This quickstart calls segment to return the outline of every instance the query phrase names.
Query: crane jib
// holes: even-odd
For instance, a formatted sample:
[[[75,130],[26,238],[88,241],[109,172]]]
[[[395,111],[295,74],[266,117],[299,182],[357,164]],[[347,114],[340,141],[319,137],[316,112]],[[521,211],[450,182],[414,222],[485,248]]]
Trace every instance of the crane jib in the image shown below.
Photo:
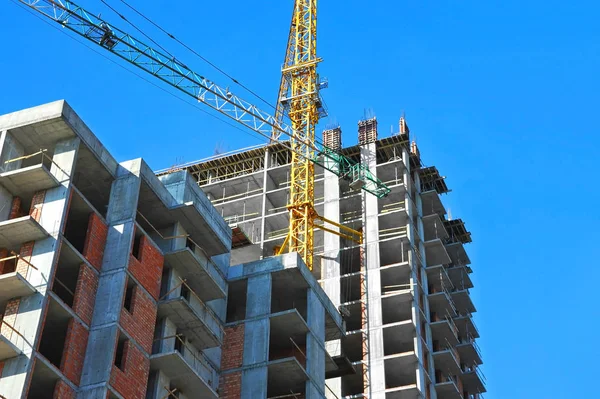
[[[233,94],[229,90],[219,86],[205,77],[194,72],[182,62],[155,49],[70,1],[64,0],[18,0],[22,3],[85,38],[93,42],[148,73],[226,116],[267,138],[272,138],[274,131],[292,138],[297,137],[292,127],[281,121],[281,116],[275,117]],[[341,177],[347,177],[349,170],[363,182],[362,189],[378,197],[386,196],[391,190],[364,166],[344,156],[316,143],[309,143],[315,155],[311,161]]]

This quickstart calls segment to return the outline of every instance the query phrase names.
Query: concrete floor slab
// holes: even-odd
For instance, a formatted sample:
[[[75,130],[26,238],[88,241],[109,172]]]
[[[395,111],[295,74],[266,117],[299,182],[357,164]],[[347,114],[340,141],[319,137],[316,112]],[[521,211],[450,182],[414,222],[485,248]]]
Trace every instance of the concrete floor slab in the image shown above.
[[[430,306],[430,310],[435,312],[439,314],[455,314],[455,309],[454,305],[450,296],[447,292],[443,291],[444,292],[440,292],[429,294],[428,297]]]
[[[410,384],[412,385],[403,386],[385,390],[385,399],[422,399],[424,396],[418,388],[416,384]]]
[[[449,236],[444,226],[444,224],[440,216],[436,213],[430,215],[422,217],[424,232],[424,239],[427,241],[437,238],[441,239],[445,239]]]
[[[451,259],[444,246],[441,240],[437,238],[426,242],[425,243],[427,266],[441,265],[445,265],[451,263]]]
[[[457,331],[453,327],[450,321],[443,319],[443,320],[432,322],[430,324],[433,340],[441,342],[448,342],[452,345],[456,345],[459,341],[457,335]]]
[[[158,319],[168,317],[177,327],[179,331],[183,334],[191,341],[193,345],[199,349],[210,348],[218,346],[222,343],[223,337],[223,332],[219,327],[219,323],[206,314],[201,314],[195,309],[190,304],[184,297],[177,298],[159,301],[158,308]]]
[[[433,356],[434,362],[436,369],[440,370],[445,373],[449,375],[459,375],[461,372],[459,361],[451,349],[442,350],[433,352]]]
[[[276,346],[276,347],[289,346],[290,338],[299,345],[306,343],[306,335],[309,331],[308,325],[297,310],[293,309],[287,311],[276,313],[270,315],[270,344]]]
[[[9,337],[0,334],[0,362],[19,356],[22,352],[10,341]],[[8,334],[17,334],[12,332],[8,332]]]
[[[167,353],[155,354],[150,357],[151,370],[161,370],[170,380],[171,384],[179,388],[182,393],[191,398],[215,399],[219,398],[215,390],[218,386],[219,381],[205,380],[201,376],[183,357],[178,351]]]
[[[195,254],[188,248],[178,249],[164,254],[165,265],[175,269],[197,295],[205,302],[226,297],[225,289],[226,283],[224,279],[217,270],[214,264],[209,262],[207,259]]]
[[[8,220],[0,222],[0,248],[6,248],[10,250],[18,251],[21,245],[27,242],[40,240],[49,236],[45,229],[31,216],[27,215],[22,217]]]
[[[292,357],[291,358],[277,359],[278,360],[269,361],[267,365],[268,369],[268,396],[270,397],[288,394],[291,392],[304,392],[305,386],[305,382],[309,379],[308,375],[296,358]]]
[[[459,242],[446,245],[446,250],[453,264],[460,265],[468,265],[471,263],[470,259],[467,254],[463,244]]]
[[[448,381],[446,382],[436,383],[435,386],[438,399],[461,399],[463,398],[456,384],[452,381]]]
[[[456,348],[460,356],[461,362],[468,364],[474,364],[481,365],[483,362],[478,348],[475,342],[468,342],[466,343],[457,344]]]
[[[459,330],[459,336],[470,336],[479,339],[480,335],[471,315],[463,316],[454,318],[454,321]]]
[[[485,387],[485,379],[479,371],[473,370],[471,371],[463,372],[461,379],[463,383],[463,389],[469,393],[475,394],[476,393],[483,393],[487,391]]]
[[[429,215],[433,213],[436,213],[442,216],[446,214],[446,211],[443,205],[439,195],[434,189],[430,191],[423,192],[421,193],[422,203],[423,215]]]
[[[457,310],[461,313],[473,313],[477,311],[472,301],[469,291],[465,289],[466,290],[461,290],[452,292],[451,295],[454,302]]]
[[[38,191],[50,189],[59,185],[58,181],[43,164],[39,164],[0,174],[0,184],[6,188],[12,195],[21,197],[22,198],[28,198]]]
[[[11,273],[0,275],[0,309],[4,309],[4,305],[12,298],[23,297],[31,295],[35,293],[36,289],[28,282],[26,278],[19,273],[14,272]]]

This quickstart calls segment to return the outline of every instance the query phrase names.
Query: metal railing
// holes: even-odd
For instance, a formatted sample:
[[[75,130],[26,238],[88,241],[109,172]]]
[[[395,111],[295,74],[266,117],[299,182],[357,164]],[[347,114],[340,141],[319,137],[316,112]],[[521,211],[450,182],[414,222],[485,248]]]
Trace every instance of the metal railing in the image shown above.
[[[46,154],[47,149],[41,149],[37,152],[32,154],[22,156],[5,161],[4,164],[7,164],[25,160],[33,158],[40,155],[41,160],[39,164],[45,166],[44,161],[48,161],[47,163],[54,166],[61,172],[66,176],[66,180],[70,179],[70,174],[63,169],[55,162],[54,162],[53,158]],[[14,170],[18,170],[22,168],[18,168]]]
[[[187,304],[196,312],[195,306],[199,306],[202,312],[204,312],[206,316],[212,320],[222,334],[225,332],[221,324],[220,320],[216,315],[213,310],[208,307],[200,298],[191,287],[187,284],[186,279],[179,278],[180,282],[170,289],[169,291],[159,298],[159,302],[161,300],[170,299],[166,298],[176,290],[182,286],[186,287],[189,293],[194,296],[197,301],[193,303],[182,295],[180,295],[180,298],[184,298]],[[208,325],[210,323],[204,322]]]
[[[39,269],[29,261],[22,256],[13,251],[11,251],[11,256],[0,259],[0,262],[3,262],[13,260],[15,261],[15,268],[14,272],[16,272],[22,275],[25,279],[29,279],[29,272],[30,268],[35,270],[39,272]],[[19,271],[19,263],[20,261],[24,262],[27,266],[26,270],[25,271],[25,275]]]

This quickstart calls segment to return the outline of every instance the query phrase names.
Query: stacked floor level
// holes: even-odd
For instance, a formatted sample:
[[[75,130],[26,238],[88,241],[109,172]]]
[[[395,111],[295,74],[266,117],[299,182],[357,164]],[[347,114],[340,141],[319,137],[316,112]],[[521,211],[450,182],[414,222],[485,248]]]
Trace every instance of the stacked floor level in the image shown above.
[[[324,132],[324,141],[349,158],[364,165],[392,191],[381,199],[360,189],[364,182],[360,177],[342,178],[321,167],[316,166],[315,207],[321,216],[362,232],[363,244],[318,229],[315,233],[315,265],[313,274],[345,317],[347,333],[343,338],[327,343],[330,355],[338,359],[346,357],[353,367],[339,372],[327,381],[327,398],[356,397],[410,399],[414,398],[477,399],[485,391],[484,378],[479,369],[482,361],[475,339],[479,336],[472,317],[475,310],[468,291],[472,287],[470,261],[463,246],[471,240],[462,220],[449,218],[440,197],[449,191],[437,168],[423,165],[417,146],[410,142],[409,131],[404,118],[400,123],[399,133],[383,138],[378,138],[376,118],[359,122],[359,145],[342,148],[341,129],[332,129]],[[233,229],[232,265],[272,256],[283,243],[287,233],[291,154],[283,143],[237,151],[181,166],[193,175],[218,211]],[[158,173],[170,174],[172,170]]]

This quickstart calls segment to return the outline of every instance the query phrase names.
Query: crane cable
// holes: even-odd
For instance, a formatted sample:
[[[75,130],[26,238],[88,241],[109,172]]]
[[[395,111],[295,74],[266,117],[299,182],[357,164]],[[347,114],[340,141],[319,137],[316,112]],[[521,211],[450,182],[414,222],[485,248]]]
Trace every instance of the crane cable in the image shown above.
[[[123,0],[119,0],[124,4],[136,13],[165,34],[188,50],[218,71],[230,79],[235,83],[259,99],[270,107],[276,109],[273,105],[258,94],[213,63],[180,40],[152,20],[134,7],[125,1]],[[101,1],[106,4],[104,0]]]
[[[131,5],[124,0],[119,0],[129,8],[147,21],[182,46],[188,50],[238,85],[259,99],[270,107],[276,109],[275,107],[262,97],[229,74],[207,59],[163,28],[155,22]],[[173,55],[161,46],[155,41],[129,21],[121,14],[117,12],[114,8],[107,4],[105,0],[100,0],[124,20],[158,46],[170,56],[175,59]],[[322,141],[316,137],[314,139],[314,143],[323,147],[326,147],[323,141]],[[319,149],[314,146],[316,151],[319,152]],[[187,68],[186,64],[182,62],[183,65]],[[181,62],[178,58],[177,62]]]
[[[233,128],[260,140],[266,137],[265,135],[256,135],[253,131],[249,131],[241,128],[236,124],[234,124],[207,111],[196,104],[188,101],[182,97],[178,96],[141,75],[132,70],[129,69],[97,50],[88,45],[83,41],[73,37],[63,30],[52,24],[43,18],[26,6],[16,0],[9,0],[17,6],[35,17],[52,28],[63,34],[68,38],[84,46],[95,53],[101,56],[110,62],[162,91],[180,101],[225,124]],[[279,144],[283,144],[285,148],[291,150],[284,142],[276,142]]]

